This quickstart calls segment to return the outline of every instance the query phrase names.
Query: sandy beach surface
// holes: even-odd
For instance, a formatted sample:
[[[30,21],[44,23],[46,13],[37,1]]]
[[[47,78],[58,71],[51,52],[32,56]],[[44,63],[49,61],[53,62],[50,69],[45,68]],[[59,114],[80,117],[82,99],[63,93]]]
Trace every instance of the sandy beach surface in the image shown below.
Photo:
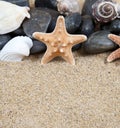
[[[120,128],[120,60],[110,63],[106,63],[106,59],[109,53],[104,53],[96,55],[84,55],[78,51],[73,53],[76,62],[75,66],[70,65],[61,58],[57,58],[45,65],[40,65],[41,58],[43,54],[41,55],[30,56],[30,57],[21,62],[9,63],[11,62],[0,62],[0,128]]]

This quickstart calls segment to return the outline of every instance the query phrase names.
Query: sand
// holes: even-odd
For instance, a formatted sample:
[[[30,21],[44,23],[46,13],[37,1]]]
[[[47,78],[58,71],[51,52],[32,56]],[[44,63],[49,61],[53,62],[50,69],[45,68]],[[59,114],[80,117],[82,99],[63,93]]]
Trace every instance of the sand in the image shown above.
[[[106,63],[105,60],[109,53],[104,53],[96,55],[83,55],[78,51],[74,53],[76,64],[75,66],[70,65],[60,58],[58,58],[43,66],[41,66],[40,62],[42,55],[32,56],[28,58],[21,62],[13,63],[4,62],[0,62],[0,128],[120,128],[120,59],[112,63]]]

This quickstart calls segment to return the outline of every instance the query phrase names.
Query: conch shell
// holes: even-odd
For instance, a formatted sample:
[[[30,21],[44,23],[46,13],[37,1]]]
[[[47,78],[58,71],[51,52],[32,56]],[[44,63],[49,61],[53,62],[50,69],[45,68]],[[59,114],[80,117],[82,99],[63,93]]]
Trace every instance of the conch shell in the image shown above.
[[[57,0],[57,5],[58,11],[62,14],[69,15],[67,14],[77,12],[81,13],[80,5],[78,0]]]
[[[4,1],[0,1],[0,34],[5,34],[13,31],[20,27],[20,26],[25,18],[25,17],[30,18],[30,14],[28,13],[29,9],[29,7],[21,7],[17,5]]]
[[[98,20],[96,21],[103,22],[108,22],[117,18],[119,18],[119,11],[120,5],[115,2],[114,2],[111,0],[99,0],[92,5],[93,12],[93,16]]]
[[[32,40],[28,37],[24,36],[26,37],[22,36],[17,36],[19,37],[16,37],[10,40],[3,48],[0,52],[0,60],[5,61],[15,61],[13,62],[21,61],[25,56],[29,56],[31,47],[33,46],[33,44]]]

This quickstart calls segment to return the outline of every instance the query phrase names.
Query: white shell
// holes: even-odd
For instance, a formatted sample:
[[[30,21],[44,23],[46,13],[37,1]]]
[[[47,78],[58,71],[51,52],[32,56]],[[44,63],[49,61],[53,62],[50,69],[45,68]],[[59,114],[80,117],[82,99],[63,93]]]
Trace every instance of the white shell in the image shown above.
[[[69,15],[67,14],[77,12],[81,13],[80,5],[78,0],[57,0],[57,5],[58,11],[62,14]]]
[[[13,31],[20,27],[20,26],[25,18],[25,17],[30,18],[30,14],[28,13],[29,9],[29,7],[21,7],[17,5],[4,1],[0,1],[0,34],[5,34]]]
[[[17,36],[19,37],[16,37],[10,40],[3,48],[0,52],[0,60],[5,61],[16,61],[14,62],[19,61],[21,61],[25,56],[29,56],[31,47],[33,46],[33,44],[32,40],[28,37],[24,36],[25,37],[21,36]]]

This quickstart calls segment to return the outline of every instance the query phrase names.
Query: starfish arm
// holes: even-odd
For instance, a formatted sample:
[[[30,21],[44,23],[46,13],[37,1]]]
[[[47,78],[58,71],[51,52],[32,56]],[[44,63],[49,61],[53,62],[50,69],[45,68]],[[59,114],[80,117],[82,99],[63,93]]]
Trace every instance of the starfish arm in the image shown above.
[[[120,45],[120,36],[118,36],[113,34],[109,34],[108,37],[110,39],[117,44]]]
[[[42,58],[41,63],[42,65],[47,63],[52,60],[52,59],[56,57],[56,55],[54,54],[52,54],[52,51],[51,53],[48,49]]]
[[[48,44],[50,42],[51,34],[52,33],[46,33],[38,32],[34,32],[33,35],[34,38],[38,40],[44,42],[42,43]]]
[[[75,65],[75,61],[72,53],[70,50],[70,52],[65,54],[66,55],[62,55],[62,58],[68,62],[69,63],[73,65]]]
[[[107,59],[107,62],[111,62],[119,58],[120,58],[120,48],[116,50],[109,55]]]
[[[84,35],[70,35],[69,38],[69,42],[72,46],[83,42],[87,40],[87,37]]]
[[[67,33],[66,28],[65,21],[63,16],[59,16],[57,20],[55,29],[54,29],[53,33],[58,33],[59,34],[63,33]]]

